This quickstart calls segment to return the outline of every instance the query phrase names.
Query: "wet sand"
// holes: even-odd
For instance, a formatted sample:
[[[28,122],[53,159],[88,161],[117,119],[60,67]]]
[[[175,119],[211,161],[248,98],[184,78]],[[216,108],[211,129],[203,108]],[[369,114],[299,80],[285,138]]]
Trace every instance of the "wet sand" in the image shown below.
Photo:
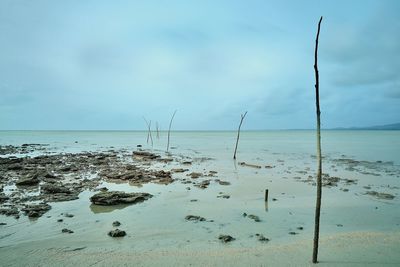
[[[302,153],[257,152],[241,156],[238,162],[233,161],[226,155],[175,149],[170,154],[152,149],[119,149],[111,148],[88,152],[63,153],[43,145],[4,146],[0,167],[2,195],[1,209],[15,209],[19,212],[0,216],[0,254],[3,266],[59,266],[60,262],[65,266],[211,266],[220,265],[243,266],[310,266],[315,196],[314,169],[315,157]],[[362,159],[345,155],[327,154],[324,158],[324,182],[320,254],[321,265],[332,266],[399,265],[400,229],[399,205],[400,167],[391,161]],[[94,194],[114,191],[133,193],[145,192],[153,196],[134,204],[101,205],[90,203]],[[115,238],[109,236],[109,232],[118,229],[126,232],[126,236]],[[41,204],[50,208],[26,210],[26,205]],[[229,243],[221,242],[220,235],[233,236]],[[269,200],[267,205],[264,200],[264,190],[269,188]],[[20,181],[25,182],[28,175],[30,185],[15,185]],[[115,220],[121,224],[114,227]]]

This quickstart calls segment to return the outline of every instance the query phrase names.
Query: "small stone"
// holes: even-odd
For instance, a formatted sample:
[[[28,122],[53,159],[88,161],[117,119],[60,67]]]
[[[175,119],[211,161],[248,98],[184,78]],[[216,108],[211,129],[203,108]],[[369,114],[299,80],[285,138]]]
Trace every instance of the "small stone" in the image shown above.
[[[70,218],[74,217],[74,215],[69,213],[65,213],[64,217],[65,215],[65,217]]]
[[[58,219],[57,222],[63,222],[63,219]]]
[[[291,231],[293,232],[289,232],[290,235],[297,235],[299,233],[295,232]]]
[[[5,223],[1,222],[0,225],[7,225],[7,223]]]
[[[62,233],[66,233],[70,234],[74,233],[72,230],[65,228],[63,230],[62,228]]]
[[[118,221],[115,221],[111,224],[115,227],[117,227],[121,225],[122,224]]]
[[[304,228],[300,226],[301,227],[297,227],[298,230],[303,230]]]
[[[222,242],[225,243],[227,243],[235,240],[236,239],[229,235],[219,235],[218,239]]]
[[[122,230],[118,229],[113,230],[109,231],[108,235],[112,237],[122,237],[126,235],[126,232]]]
[[[254,220],[256,222],[260,222],[261,221],[259,217],[255,215],[251,214],[247,216],[248,218]]]
[[[267,238],[261,234],[256,234],[256,235],[258,239],[258,241],[262,242],[266,242],[271,241],[269,240],[271,239]]]
[[[203,217],[194,215],[187,215],[185,218],[185,220],[190,221],[204,221],[207,220]]]

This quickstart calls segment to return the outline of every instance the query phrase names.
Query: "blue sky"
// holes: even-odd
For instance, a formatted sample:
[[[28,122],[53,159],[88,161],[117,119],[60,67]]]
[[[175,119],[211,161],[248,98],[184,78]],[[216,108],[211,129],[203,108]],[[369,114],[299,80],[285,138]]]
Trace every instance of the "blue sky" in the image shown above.
[[[322,120],[323,128],[400,123],[400,1],[221,1],[138,1],[38,1],[2,0],[0,5],[0,129],[38,129],[136,130],[145,129],[143,116],[166,129],[173,111],[177,110],[173,128],[184,130],[223,130],[236,129],[241,113],[249,111],[242,129],[270,129],[315,128],[313,51],[317,24],[320,16],[324,16],[321,29],[319,59]]]

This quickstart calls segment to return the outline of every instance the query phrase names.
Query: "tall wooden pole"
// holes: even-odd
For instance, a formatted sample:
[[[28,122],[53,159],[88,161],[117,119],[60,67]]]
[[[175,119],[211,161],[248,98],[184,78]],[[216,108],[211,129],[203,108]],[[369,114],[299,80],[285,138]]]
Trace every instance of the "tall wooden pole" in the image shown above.
[[[177,111],[178,110],[175,110],[171,118],[168,131],[167,144],[167,153],[169,149],[170,139],[170,133],[172,122]]]
[[[322,166],[321,145],[320,122],[320,116],[319,91],[319,75],[317,62],[318,54],[318,43],[320,31],[320,26],[323,18],[322,15],[319,21],[317,33],[315,47],[315,61],[314,65],[316,84],[315,83],[316,101],[317,127],[317,194],[315,214],[315,223],[314,234],[313,251],[312,262],[317,264],[318,260],[318,252],[319,236],[320,214],[321,207],[322,187]]]
[[[238,128],[237,137],[234,153],[233,159],[236,159],[236,155],[238,144],[240,133],[242,123],[247,113],[247,111],[243,114],[241,114],[241,118],[240,123]]]

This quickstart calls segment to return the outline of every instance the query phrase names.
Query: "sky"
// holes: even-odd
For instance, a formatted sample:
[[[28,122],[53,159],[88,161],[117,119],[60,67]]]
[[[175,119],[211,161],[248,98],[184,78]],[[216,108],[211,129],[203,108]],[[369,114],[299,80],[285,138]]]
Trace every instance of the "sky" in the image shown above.
[[[143,118],[158,124],[162,130],[167,129],[171,115],[177,110],[173,125],[175,130],[232,130],[237,128],[242,113],[248,111],[242,130],[283,129],[315,129],[314,47],[318,20],[323,15],[319,45],[319,59],[321,110],[322,128],[379,125],[400,122],[400,15],[400,1],[373,0],[331,1],[203,0],[183,1],[167,0],[66,1],[56,0],[1,0],[0,5],[0,130],[141,130],[147,128]]]

